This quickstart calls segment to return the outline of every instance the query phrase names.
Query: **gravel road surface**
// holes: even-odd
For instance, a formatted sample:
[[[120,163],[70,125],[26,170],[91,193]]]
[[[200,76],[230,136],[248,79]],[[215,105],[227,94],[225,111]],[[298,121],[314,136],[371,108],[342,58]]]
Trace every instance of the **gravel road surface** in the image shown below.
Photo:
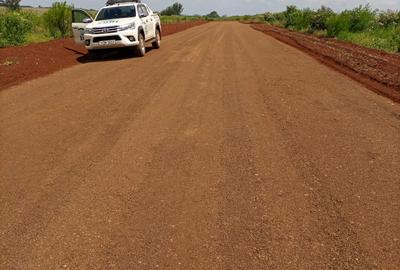
[[[127,58],[81,64],[0,92],[0,269],[324,269],[399,269],[400,256],[400,105],[375,94],[349,78],[326,67],[307,55],[243,24],[228,22],[207,24],[164,38],[161,50],[152,50],[143,58]]]

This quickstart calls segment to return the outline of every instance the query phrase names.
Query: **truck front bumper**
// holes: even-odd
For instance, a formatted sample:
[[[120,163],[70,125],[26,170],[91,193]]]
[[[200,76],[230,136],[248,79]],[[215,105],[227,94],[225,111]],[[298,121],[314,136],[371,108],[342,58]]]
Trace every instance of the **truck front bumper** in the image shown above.
[[[137,46],[139,43],[137,37],[137,32],[132,30],[125,31],[121,31],[113,33],[99,34],[84,34],[84,40],[86,49],[91,50],[102,49],[113,48],[117,48]]]

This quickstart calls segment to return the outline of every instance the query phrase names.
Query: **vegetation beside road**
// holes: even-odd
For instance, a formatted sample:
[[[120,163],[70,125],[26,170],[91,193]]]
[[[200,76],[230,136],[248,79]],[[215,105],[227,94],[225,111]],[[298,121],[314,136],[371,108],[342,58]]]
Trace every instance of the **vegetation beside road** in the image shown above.
[[[337,13],[327,7],[323,6],[317,10],[313,10],[308,8],[300,9],[293,5],[287,7],[285,11],[276,13],[267,12],[263,14],[238,16],[220,16],[215,10],[204,16],[197,16],[207,21],[214,20],[243,21],[265,23],[286,28],[295,31],[312,34],[321,37],[328,37],[351,42],[366,47],[384,50],[388,52],[400,52],[400,11],[386,11],[374,10],[368,5],[357,7],[351,10],[347,10]]]
[[[0,12],[0,47],[4,47],[20,45],[24,44],[41,42],[63,37],[70,36],[71,32],[71,12],[72,6],[70,6],[65,2],[54,2],[51,8],[8,8]]]
[[[305,9],[300,9],[295,6],[288,6],[286,11],[278,13],[264,13],[264,21],[270,24],[284,27],[291,30],[309,33],[324,37],[333,37],[342,40],[349,41],[356,44],[371,48],[380,49],[390,52],[400,52],[400,11],[386,11],[372,10],[369,5],[364,6],[360,6],[351,10],[346,10],[336,14],[332,9],[322,6],[319,10]]]
[[[331,9],[323,6],[316,11],[308,8],[300,9],[295,6],[288,6],[285,11],[277,13],[268,12],[264,14],[239,16],[220,16],[217,11],[213,11],[206,15],[183,16],[184,10],[182,4],[175,3],[160,12],[162,24],[178,23],[205,20],[209,21],[220,20],[230,20],[260,22],[283,27],[291,30],[313,34],[320,37],[331,37],[350,42],[366,47],[384,50],[388,52],[400,52],[400,11],[386,11],[372,10],[369,5],[359,7],[337,13]],[[64,2],[54,2],[51,8],[18,8],[19,0],[6,0],[13,4],[7,10],[0,6],[0,47],[12,46],[30,43],[34,43],[64,37],[71,35],[71,11],[73,7]],[[89,11],[95,16],[96,10]]]
[[[52,7],[43,8],[19,7],[15,1],[20,2],[17,0],[13,0],[13,5],[9,7],[0,7],[0,47],[16,46],[25,44],[42,42],[65,37],[71,36],[71,11],[74,7],[64,2],[57,2],[53,3]],[[204,16],[182,16],[183,6],[178,3],[176,3],[162,11],[161,20],[163,24],[169,24],[204,20]],[[94,17],[97,11],[95,10],[88,10]]]

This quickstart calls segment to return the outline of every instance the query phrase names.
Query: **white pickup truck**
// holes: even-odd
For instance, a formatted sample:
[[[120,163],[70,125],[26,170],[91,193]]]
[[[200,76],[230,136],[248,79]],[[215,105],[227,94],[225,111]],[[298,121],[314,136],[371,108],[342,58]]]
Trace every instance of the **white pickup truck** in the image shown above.
[[[90,55],[98,51],[96,50],[103,49],[129,47],[134,48],[136,56],[144,56],[146,52],[146,45],[151,43],[154,49],[160,48],[161,38],[161,25],[159,16],[152,11],[147,5],[138,0],[109,0],[106,6],[100,9],[94,19],[89,13],[81,9],[74,9],[72,12],[72,25],[73,35],[76,43],[85,45]]]

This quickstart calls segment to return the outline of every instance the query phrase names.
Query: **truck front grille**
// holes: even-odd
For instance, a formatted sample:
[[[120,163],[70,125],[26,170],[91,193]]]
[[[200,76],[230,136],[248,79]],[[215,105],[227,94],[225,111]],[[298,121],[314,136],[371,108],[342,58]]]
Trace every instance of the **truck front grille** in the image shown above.
[[[110,26],[110,27],[94,28],[92,29],[92,33],[95,34],[99,34],[114,33],[118,31],[118,26]]]

